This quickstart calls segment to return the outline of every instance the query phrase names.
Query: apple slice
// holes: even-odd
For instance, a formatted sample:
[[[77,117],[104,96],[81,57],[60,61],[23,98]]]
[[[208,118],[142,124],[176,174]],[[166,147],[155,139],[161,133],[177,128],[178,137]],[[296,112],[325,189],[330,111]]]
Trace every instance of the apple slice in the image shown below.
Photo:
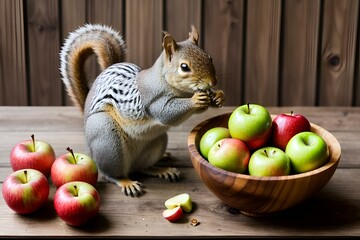
[[[171,222],[175,222],[179,220],[183,217],[183,211],[181,207],[179,206],[174,208],[164,210],[163,213],[163,217],[169,221]]]
[[[165,205],[168,209],[172,209],[177,207],[181,207],[183,211],[187,212],[187,213],[191,211],[192,209],[192,201],[189,195],[190,194],[184,193],[177,195],[165,201]]]

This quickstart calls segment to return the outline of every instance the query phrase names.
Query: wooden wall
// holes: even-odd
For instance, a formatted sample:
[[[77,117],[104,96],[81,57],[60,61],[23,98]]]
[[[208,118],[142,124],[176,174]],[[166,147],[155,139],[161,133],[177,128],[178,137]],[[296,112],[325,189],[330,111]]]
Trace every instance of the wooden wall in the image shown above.
[[[123,34],[128,46],[128,60],[144,68],[150,67],[161,51],[162,31],[167,30],[179,41],[187,38],[192,22],[200,32],[200,44],[213,57],[219,79],[218,87],[224,90],[226,97],[226,105],[237,105],[250,102],[271,106],[305,105],[310,106],[360,106],[360,53],[359,0],[159,0],[0,0],[0,105],[70,105],[59,75],[59,52],[64,39],[70,31],[85,23],[99,23],[111,25]],[[96,75],[96,64],[92,60],[88,63],[90,75]]]

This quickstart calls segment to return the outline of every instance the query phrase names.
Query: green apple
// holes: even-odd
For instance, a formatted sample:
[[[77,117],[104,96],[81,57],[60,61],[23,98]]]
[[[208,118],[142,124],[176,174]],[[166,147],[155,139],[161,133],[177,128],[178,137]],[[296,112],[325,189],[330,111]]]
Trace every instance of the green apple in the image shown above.
[[[166,200],[165,203],[164,203],[167,209],[172,209],[177,207],[181,207],[184,212],[191,212],[192,208],[192,201],[190,195],[187,193],[183,193],[178,195],[177,195]]]
[[[250,175],[255,176],[282,176],[289,175],[291,171],[291,163],[289,158],[284,151],[276,147],[268,146],[269,147],[264,147],[257,150],[251,155],[249,162],[248,170]]]
[[[210,149],[208,155],[208,160],[210,164],[219,168],[229,171],[237,173],[243,173],[247,171],[250,157],[250,151],[246,144],[242,141],[238,139],[234,138],[225,138],[216,142]]]
[[[269,139],[271,135],[272,119],[270,114],[268,110],[263,106],[256,104],[245,104],[235,109],[231,114],[228,121],[228,126],[231,137],[239,139],[246,143],[251,151],[262,147],[266,144]]]
[[[208,159],[208,153],[213,144],[217,142],[219,140],[225,138],[229,138],[231,137],[228,128],[222,127],[215,127],[206,131],[204,135],[202,136],[200,140],[199,147],[200,152],[205,159]]]
[[[304,131],[306,132],[301,132],[293,136],[289,141],[286,147],[285,152],[289,157],[292,165],[292,169],[297,173],[301,173],[313,170],[320,167],[326,163],[328,159],[329,154],[327,145],[323,138],[317,134],[313,132],[309,131]]]

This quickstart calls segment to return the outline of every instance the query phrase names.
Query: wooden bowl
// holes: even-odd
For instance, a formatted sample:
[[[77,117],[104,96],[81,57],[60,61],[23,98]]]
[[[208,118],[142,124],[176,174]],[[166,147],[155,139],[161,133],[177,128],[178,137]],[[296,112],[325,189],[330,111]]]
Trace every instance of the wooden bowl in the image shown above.
[[[256,177],[245,174],[239,174],[220,169],[210,164],[207,160],[203,158],[199,151],[199,143],[202,136],[208,129],[219,126],[227,127],[229,118],[231,113],[226,113],[206,120],[198,124],[190,133],[188,137],[188,151],[194,168],[201,179],[211,192],[228,205],[239,210],[244,214],[254,216],[259,216],[271,214],[287,209],[302,202],[315,194],[326,185],[333,175],[338,165],[341,154],[341,148],[339,143],[335,137],[329,132],[323,128],[315,124],[311,123],[312,131],[320,135],[326,142],[329,148],[329,159],[327,163],[320,168],[304,173],[285,176],[261,177]],[[272,114],[272,119],[276,116]]]

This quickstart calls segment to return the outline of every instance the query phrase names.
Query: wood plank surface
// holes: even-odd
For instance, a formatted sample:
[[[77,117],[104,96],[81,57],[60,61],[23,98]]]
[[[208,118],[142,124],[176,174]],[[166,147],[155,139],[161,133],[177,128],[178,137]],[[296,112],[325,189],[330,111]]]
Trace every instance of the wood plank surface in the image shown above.
[[[284,212],[270,217],[256,218],[246,216],[224,204],[205,188],[197,175],[195,175],[192,168],[180,168],[184,178],[179,183],[170,183],[160,179],[139,177],[140,181],[144,184],[146,192],[141,198],[130,199],[122,194],[116,185],[99,182],[96,186],[101,197],[101,205],[98,217],[84,228],[73,228],[66,225],[57,217],[52,204],[55,188],[51,188],[49,201],[39,212],[30,216],[21,216],[15,214],[6,207],[1,194],[0,197],[0,210],[1,216],[0,221],[1,237],[15,235],[19,237],[78,237],[111,238],[118,237],[127,238],[138,237],[157,238],[224,237],[289,237],[293,236],[298,237],[316,236],[315,237],[359,236],[360,232],[358,220],[360,216],[359,207],[356,202],[359,198],[359,193],[355,191],[355,187],[359,182],[356,177],[360,174],[359,169],[352,169],[348,170],[338,169],[328,184],[312,199]],[[168,198],[183,192],[189,193],[194,203],[194,211],[188,214],[178,223],[170,223],[162,217],[162,212],[165,208],[164,201]],[[190,218],[197,218],[201,225],[193,227],[189,224]],[[346,187],[336,183],[345,181],[350,185]]]
[[[0,79],[0,105],[29,105],[28,99],[29,95],[26,74],[26,51],[24,23],[24,8],[21,0],[2,0],[0,3]],[[16,47],[14,47],[14,43],[16,43]]]
[[[280,46],[282,54],[280,73],[281,74],[280,85],[280,105],[291,105],[314,106],[316,102],[317,64],[318,48],[320,21],[320,0],[309,0],[301,1],[291,0],[289,1],[284,1],[283,12],[284,13],[282,29],[283,33]]]
[[[126,32],[126,43],[129,49],[127,57],[127,61],[134,63],[143,69],[151,67],[159,56],[162,51],[163,25],[163,2],[160,0],[126,0],[126,27],[125,25]]]
[[[69,33],[73,31],[86,22],[86,0],[79,0],[75,1],[71,0],[61,0],[61,10],[62,14],[61,23],[62,28],[61,31],[61,37],[60,48],[62,47]],[[63,105],[73,105],[73,104],[65,89],[65,86],[60,79],[62,86],[62,91],[64,98],[62,99]],[[88,69],[87,74],[88,78],[92,78],[90,77],[95,75],[91,74],[93,69]]]
[[[223,203],[208,190],[194,171],[187,150],[187,137],[192,128],[207,118],[233,111],[237,106],[215,109],[211,108],[203,113],[191,116],[187,121],[170,129],[168,150],[173,156],[172,160],[160,161],[157,165],[179,167],[183,177],[179,182],[171,183],[164,180],[140,175],[134,175],[145,187],[145,194],[138,198],[125,197],[117,186],[107,182],[100,176],[96,187],[101,195],[101,206],[99,216],[87,226],[80,228],[69,227],[57,217],[53,205],[53,197],[56,190],[52,184],[48,203],[38,212],[28,216],[17,215],[7,207],[1,194],[0,196],[0,237],[61,237],[76,238],[80,237],[95,238],[170,238],[200,238],[277,237],[305,237],[309,236],[330,238],[335,237],[351,237],[360,236],[360,204],[359,180],[360,168],[360,108],[344,107],[267,107],[271,114],[293,111],[303,114],[311,121],[330,131],[338,140],[342,148],[341,160],[335,174],[325,187],[311,199],[292,208],[271,216],[255,218],[244,215]],[[8,174],[12,172],[9,162],[9,156],[12,146],[19,141],[26,140],[33,132],[37,138],[45,140],[52,144],[57,155],[64,153],[67,145],[83,152],[84,146],[82,116],[76,107],[0,107],[0,186]],[[183,192],[189,192],[194,203],[194,210],[177,223],[171,223],[162,218],[162,212],[165,208],[164,200]],[[189,224],[191,218],[197,218],[201,224],[195,227]]]
[[[181,41],[187,39],[188,35],[191,30],[191,25],[194,25],[200,34],[200,43],[203,39],[202,32],[202,18],[201,20],[202,13],[202,9],[201,0],[184,0],[180,1],[166,0],[165,2],[164,25],[164,29],[171,34],[176,41]]]
[[[163,29],[169,31],[178,40],[186,39],[190,24],[194,23],[200,33],[200,46],[212,55],[218,75],[218,88],[222,88],[226,94],[225,105],[230,106],[246,102],[256,102],[273,106],[360,106],[360,43],[359,39],[360,27],[360,0],[329,1],[313,0],[287,0],[252,1],[236,0],[223,1],[219,0],[185,0],[181,1],[167,0],[82,0],[75,1],[58,0],[0,0],[0,105],[13,106],[47,106],[72,105],[64,90],[59,71],[59,50],[68,32],[85,23],[102,23],[112,26],[124,35],[128,48],[127,60],[145,68],[152,66],[162,50]],[[91,82],[100,72],[93,56],[87,62],[87,75]]]
[[[244,69],[246,82],[244,87],[245,93],[244,102],[257,103],[264,105],[278,105],[279,99],[278,97],[279,93],[279,55],[280,37],[281,1],[277,0],[263,1],[257,0],[247,2],[246,34],[245,63]]]
[[[338,1],[334,0],[324,1],[324,15],[322,32],[321,61],[321,77],[318,90],[319,102],[320,105],[336,105],[343,106],[350,105],[353,99],[352,89],[354,88],[354,71],[358,23],[359,9],[359,1],[353,0]]]
[[[226,105],[240,105],[244,100],[243,85],[244,87],[243,70],[243,56],[244,32],[245,18],[244,1],[229,1],[214,0],[210,1],[204,1],[205,6],[204,19],[204,29],[209,29],[204,32],[203,41],[205,50],[212,56],[215,67],[218,80],[217,88],[222,89],[224,92],[226,97],[225,101]]]
[[[124,18],[125,20],[124,11],[124,0],[92,0],[86,2],[86,22],[88,22],[110,26],[120,33],[125,39]],[[85,67],[88,80],[90,86],[95,79],[101,72],[100,67],[97,61],[95,54],[94,54],[86,61],[86,65]]]
[[[54,0],[27,0],[27,13],[28,43],[29,61],[28,65],[29,69],[30,91],[30,105],[53,105],[55,106],[62,105],[62,84],[59,80],[59,56],[58,54],[60,49],[59,36],[60,32],[59,25],[59,18],[58,14],[59,10],[58,1]]]

